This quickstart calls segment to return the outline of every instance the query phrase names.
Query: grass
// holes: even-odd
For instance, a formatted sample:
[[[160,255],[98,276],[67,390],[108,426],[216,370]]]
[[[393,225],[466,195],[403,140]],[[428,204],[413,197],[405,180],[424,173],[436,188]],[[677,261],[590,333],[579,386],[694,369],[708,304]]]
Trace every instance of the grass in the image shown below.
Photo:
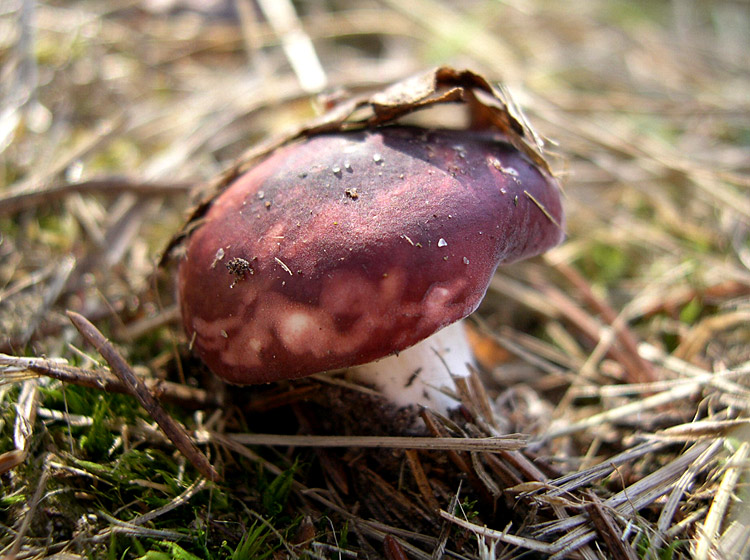
[[[393,425],[363,422],[360,411],[374,402],[336,375],[228,392],[190,353],[178,321],[172,279],[154,273],[162,251],[183,222],[192,187],[215,177],[251,146],[316,114],[310,91],[320,78],[311,62],[295,69],[283,48],[285,37],[245,2],[218,7],[159,9],[159,3],[91,2],[29,2],[0,6],[0,525],[0,551],[9,558],[440,558],[545,557],[598,558],[739,558],[747,554],[747,422],[750,405],[750,137],[748,11],[743,2],[622,2],[611,0],[452,3],[437,0],[297,3],[299,21],[311,40],[330,88],[375,88],[438,63],[470,68],[508,85],[536,130],[547,139],[547,154],[566,191],[567,242],[541,258],[500,269],[471,325],[482,381],[461,388],[467,414],[455,423],[424,415],[435,439],[427,448],[405,450]],[[65,314],[70,309],[88,317],[150,385],[224,478],[210,483],[181,455],[136,400],[118,390],[103,358],[86,345]],[[524,434],[511,445],[479,449],[480,439],[500,433]],[[361,435],[392,443],[388,449],[366,447]]]

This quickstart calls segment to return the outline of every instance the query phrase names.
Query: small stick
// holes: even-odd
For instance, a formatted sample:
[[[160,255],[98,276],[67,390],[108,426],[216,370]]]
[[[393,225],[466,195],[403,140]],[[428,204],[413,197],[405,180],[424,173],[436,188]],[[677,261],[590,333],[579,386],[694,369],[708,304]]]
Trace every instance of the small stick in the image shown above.
[[[486,526],[480,526],[458,517],[441,509],[439,513],[441,517],[461,527],[470,531],[476,535],[499,540],[504,543],[549,555],[559,551],[561,547],[555,543],[549,543],[529,538],[513,535],[505,531],[499,531],[487,528]]]
[[[185,457],[194,465],[199,472],[211,481],[218,481],[220,476],[210,463],[206,457],[197,447],[190,438],[183,427],[174,420],[162,407],[158,401],[150,392],[146,386],[135,374],[125,360],[101,332],[83,316],[72,311],[67,311],[67,315],[76,328],[107,362],[115,375],[126,385],[130,392],[141,404]]]
[[[12,368],[22,370],[22,378],[26,378],[25,372],[30,372],[37,375],[49,377],[63,382],[100,390],[107,392],[130,394],[130,389],[119,378],[103,368],[96,370],[79,368],[54,359],[18,357],[4,354],[0,352],[0,367]],[[209,407],[220,407],[222,403],[219,397],[204,390],[177,383],[150,377],[141,381],[162,400],[185,408],[197,409]],[[4,376],[10,380],[11,373],[4,371]]]

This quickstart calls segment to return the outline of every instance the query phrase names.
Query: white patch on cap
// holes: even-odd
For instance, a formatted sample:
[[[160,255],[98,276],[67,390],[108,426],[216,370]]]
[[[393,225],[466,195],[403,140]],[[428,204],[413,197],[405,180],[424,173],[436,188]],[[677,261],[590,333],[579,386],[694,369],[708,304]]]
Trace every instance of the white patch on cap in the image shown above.
[[[292,357],[279,357],[280,362],[292,364],[295,355],[330,359],[332,355],[353,355],[377,333],[390,330],[396,317],[421,317],[414,329],[395,337],[394,343],[399,345],[419,334],[427,335],[445,323],[445,316],[452,313],[450,302],[463,287],[465,280],[460,279],[432,287],[420,302],[402,302],[408,273],[400,268],[393,268],[376,281],[368,279],[363,272],[348,270],[334,271],[324,282],[318,307],[291,300],[282,294],[256,286],[254,292],[242,295],[255,302],[253,316],[243,315],[209,321],[195,318],[192,323],[198,335],[198,343],[204,350],[218,353],[222,362],[229,367],[238,366],[262,369],[264,365],[262,358],[269,348],[280,343]],[[344,330],[337,326],[335,318],[341,315],[351,317],[353,323]]]
[[[278,333],[284,345],[293,351],[301,351],[309,348],[310,345],[318,345],[317,334],[321,331],[323,327],[319,322],[319,318],[314,318],[312,314],[302,311],[295,311],[287,315],[284,315],[279,322]]]
[[[249,349],[257,354],[259,354],[263,347],[261,340],[257,338],[249,338],[247,342],[247,346]]]
[[[453,292],[453,290],[442,285],[434,285],[427,293],[424,299],[424,304],[426,315],[432,315],[441,311],[447,306]]]
[[[428,332],[435,329],[438,326],[442,326],[446,324],[446,317],[455,317],[460,314],[463,315],[463,308],[465,304],[461,300],[457,303],[451,303],[461,291],[465,288],[467,281],[462,278],[457,278],[453,281],[434,285],[429,289],[423,300],[418,313],[422,316],[416,328],[417,332]],[[457,313],[455,309],[457,307],[461,308]]]
[[[197,340],[201,347],[211,350],[216,350],[220,349],[226,345],[226,337],[221,334],[234,330],[238,319],[231,317],[212,320],[207,320],[197,317],[193,317],[192,322],[193,329],[197,334]]]
[[[247,307],[251,306],[257,298],[257,289],[253,288],[252,289],[248,283],[238,283],[235,288],[240,294],[242,300],[242,304]]]
[[[240,365],[248,367],[257,367],[261,365],[259,353],[263,346],[263,340],[256,336],[261,333],[253,331],[240,317],[233,317],[209,321],[194,317],[193,326],[198,336],[199,346],[206,350],[220,352],[222,362],[227,365],[232,366]]]

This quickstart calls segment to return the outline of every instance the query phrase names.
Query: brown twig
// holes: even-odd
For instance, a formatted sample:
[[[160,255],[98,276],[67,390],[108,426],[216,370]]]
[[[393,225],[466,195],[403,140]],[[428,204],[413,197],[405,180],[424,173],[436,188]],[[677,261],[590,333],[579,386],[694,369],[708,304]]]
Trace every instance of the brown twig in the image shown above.
[[[163,408],[159,402],[151,393],[148,388],[136,375],[121,355],[100,331],[83,316],[72,311],[68,311],[67,315],[76,328],[81,334],[105,359],[114,373],[146,410],[162,429],[167,436],[200,473],[210,480],[215,481],[220,480],[220,476],[205,456],[192,441],[183,427],[173,419]]]
[[[67,383],[96,389],[108,392],[130,394],[130,389],[117,376],[103,369],[93,370],[76,367],[50,359],[18,357],[7,355],[0,353],[0,366],[18,369],[53,378]],[[186,408],[197,409],[220,406],[221,402],[217,396],[204,390],[177,383],[162,380],[154,378],[148,378],[141,380],[150,391],[158,395],[160,400],[172,403]],[[5,377],[9,378],[6,372]]]

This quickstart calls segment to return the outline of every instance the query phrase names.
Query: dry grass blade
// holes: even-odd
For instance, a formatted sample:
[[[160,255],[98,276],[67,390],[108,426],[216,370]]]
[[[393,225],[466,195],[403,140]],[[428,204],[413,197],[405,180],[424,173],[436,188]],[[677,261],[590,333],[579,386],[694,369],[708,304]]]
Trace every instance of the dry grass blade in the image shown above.
[[[48,266],[11,285],[0,294],[0,303],[12,310],[18,305],[23,311],[12,319],[3,321],[3,325],[7,330],[6,336],[0,339],[0,349],[4,350],[22,348],[32,340],[39,329],[40,324],[49,316],[51,310],[63,293],[67,285],[76,261],[72,256],[65,256]],[[24,306],[22,301],[32,299],[33,289],[39,295],[33,305]]]
[[[23,383],[16,408],[16,416],[14,424],[13,437],[14,450],[6,452],[0,455],[0,473],[7,472],[24,462],[28,456],[34,424],[38,410],[38,389],[36,380],[28,380]]]
[[[740,310],[723,314],[713,316],[702,321],[693,328],[674,352],[675,357],[689,361],[693,359],[717,332],[734,328],[744,325],[750,324],[750,310]]]
[[[450,525],[447,519],[445,520],[439,534],[437,546],[433,547],[433,552],[431,560],[440,560],[445,553],[447,543],[450,531]],[[449,514],[454,515],[459,503],[459,498],[461,491],[461,486],[460,484],[457,490],[451,499],[448,509]]]
[[[604,501],[603,505],[611,509],[627,519],[635,517],[640,509],[652,503],[670,490],[686,468],[700,458],[704,467],[716,454],[718,449],[707,444],[698,443],[669,464],[637,481],[630,486]],[[589,542],[595,538],[595,532],[587,526],[587,516],[580,514],[536,527],[534,534],[540,538],[546,538],[555,533],[563,532],[567,533],[555,542],[559,550],[568,553]]]
[[[460,518],[441,509],[440,516],[456,525],[468,530],[478,536],[499,540],[505,543],[522,548],[551,555],[559,551],[560,547],[555,544],[551,544],[530,538],[522,537],[511,534],[508,532],[503,532],[476,525],[470,522]]]
[[[575,433],[576,432],[600,426],[608,422],[617,421],[632,415],[641,413],[650,409],[690,398],[701,390],[701,385],[693,383],[675,387],[644,399],[626,404],[601,413],[592,415],[576,423],[568,423],[562,427],[552,428],[539,439],[542,441],[546,441]]]
[[[118,337],[133,341],[155,330],[160,327],[173,323],[177,323],[181,316],[178,307],[175,305],[162,310],[157,314],[131,323],[121,328],[117,333]]]
[[[464,473],[467,477],[472,487],[479,495],[482,501],[488,504],[493,503],[495,499],[488,488],[481,480],[474,469],[470,465],[470,458],[465,451],[461,452],[450,448],[448,451],[448,457],[458,471]],[[434,437],[442,439],[447,432],[445,426],[438,421],[441,420],[428,409],[421,410],[421,417],[425,423],[427,429]]]
[[[527,439],[519,434],[504,436],[477,438],[374,436],[332,436],[228,433],[222,435],[231,440],[244,445],[256,445],[333,448],[338,447],[355,448],[431,450],[497,452],[524,448]]]
[[[290,0],[258,0],[258,4],[276,34],[280,37],[284,51],[298,79],[303,90],[309,93],[317,93],[323,90],[327,84],[327,77],[318,57],[312,42],[303,28],[293,5]]]
[[[125,522],[105,513],[100,514],[107,522],[111,524],[111,529],[91,538],[92,542],[105,542],[111,538],[112,533],[116,533],[141,538],[149,537],[171,542],[175,542],[189,538],[185,534],[177,531],[152,529],[129,522]]]
[[[730,395],[736,395],[746,402],[750,398],[750,389],[746,388],[744,383],[733,381],[732,378],[736,377],[743,378],[750,374],[750,362],[744,362],[739,364],[734,368],[730,370],[725,369],[712,373],[672,355],[667,355],[650,345],[643,343],[638,347],[642,356],[647,357],[669,369],[680,376],[691,378],[691,381],[714,388]],[[746,403],[744,409],[748,410]]]
[[[708,448],[705,453],[690,465],[685,471],[675,485],[670,494],[662,510],[656,525],[657,534],[665,535],[671,526],[675,514],[682,500],[685,493],[689,492],[690,488],[695,484],[696,479],[705,469],[711,458],[720,448],[723,440],[715,439]]]
[[[735,491],[741,476],[748,473],[748,465],[747,461],[750,456],[750,442],[743,442],[723,467],[724,473],[722,479],[704,522],[694,549],[694,559],[699,560],[705,560],[716,555],[731,555],[731,550],[723,550],[717,537],[729,503]],[[749,530],[745,525],[745,531]]]
[[[41,185],[49,184],[67,168],[77,161],[86,157],[112,140],[118,134],[122,132],[127,120],[119,109],[114,117],[108,117],[92,130],[86,131],[82,138],[77,138],[72,147],[65,147],[52,162],[46,162],[33,171],[27,178],[14,184],[8,189],[10,196],[21,195],[33,189],[42,189]]]
[[[662,431],[656,433],[654,437],[664,439],[693,440],[701,438],[724,438],[738,428],[750,425],[750,419],[742,418],[743,419],[725,420],[709,420],[697,421],[681,425],[671,426]]]

